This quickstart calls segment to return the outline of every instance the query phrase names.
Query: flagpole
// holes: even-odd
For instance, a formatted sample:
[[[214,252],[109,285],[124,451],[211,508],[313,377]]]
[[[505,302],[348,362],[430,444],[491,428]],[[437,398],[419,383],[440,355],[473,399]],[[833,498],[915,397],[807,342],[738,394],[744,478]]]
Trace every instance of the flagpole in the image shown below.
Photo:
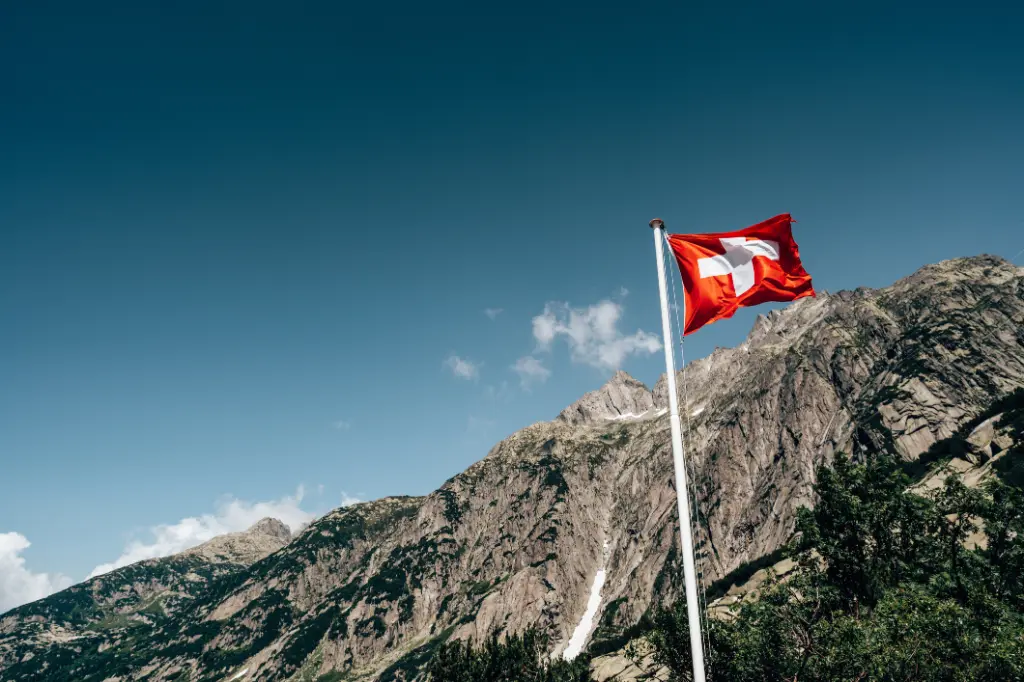
[[[657,264],[666,367],[666,376],[669,399],[670,426],[678,510],[684,569],[685,594],[688,614],[689,632],[693,663],[693,682],[705,682],[704,656],[701,633],[700,605],[698,599],[693,543],[691,533],[690,506],[684,461],[674,363],[674,343],[671,329],[665,272],[665,260],[663,250],[664,222],[657,218],[649,221],[654,236]]]

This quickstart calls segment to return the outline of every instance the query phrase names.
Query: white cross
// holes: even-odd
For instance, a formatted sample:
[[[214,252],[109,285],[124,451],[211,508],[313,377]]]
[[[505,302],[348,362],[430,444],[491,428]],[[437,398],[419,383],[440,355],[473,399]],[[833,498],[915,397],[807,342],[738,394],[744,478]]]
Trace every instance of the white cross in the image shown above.
[[[755,275],[752,258],[760,256],[779,261],[779,245],[776,241],[760,240],[747,241],[745,237],[732,237],[719,239],[725,249],[724,254],[698,260],[699,273],[701,278],[730,275],[735,289],[735,294],[738,298],[755,285]]]

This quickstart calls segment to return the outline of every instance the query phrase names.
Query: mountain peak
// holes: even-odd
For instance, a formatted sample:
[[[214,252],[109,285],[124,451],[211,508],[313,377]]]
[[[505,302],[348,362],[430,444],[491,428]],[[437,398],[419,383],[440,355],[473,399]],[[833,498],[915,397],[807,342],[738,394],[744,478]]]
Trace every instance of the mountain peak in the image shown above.
[[[643,416],[654,408],[653,394],[647,386],[622,370],[618,370],[600,389],[587,394],[561,412],[558,420],[574,424],[607,420],[617,420]]]
[[[644,385],[622,369],[618,369],[608,381],[605,385],[617,385],[621,386],[626,385]]]
[[[1019,277],[1024,269],[997,255],[982,254],[973,256],[953,258],[922,266],[911,274],[899,280],[883,291],[898,292],[909,290],[926,291],[927,286],[938,284],[946,286],[960,282],[974,282],[981,285],[997,283],[1002,281]]]
[[[284,542],[289,542],[292,538],[292,533],[288,526],[278,519],[270,517],[265,517],[248,528],[245,532],[247,534],[257,534],[266,535],[280,539]]]
[[[200,556],[210,561],[249,565],[285,546],[292,540],[292,534],[287,525],[275,518],[267,517],[257,522],[244,531],[220,535],[194,548],[187,550],[181,554]]]

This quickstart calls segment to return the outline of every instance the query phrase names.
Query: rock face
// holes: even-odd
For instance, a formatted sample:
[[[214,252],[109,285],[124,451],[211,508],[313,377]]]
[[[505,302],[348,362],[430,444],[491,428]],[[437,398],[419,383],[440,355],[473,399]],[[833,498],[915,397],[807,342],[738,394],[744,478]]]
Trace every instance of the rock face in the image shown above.
[[[687,367],[684,380],[690,385],[686,411],[691,414],[691,439],[702,509],[708,520],[704,539],[712,574],[721,575],[739,563],[768,553],[785,541],[792,529],[792,509],[808,503],[815,467],[841,451],[857,456],[871,450],[888,450],[912,461],[937,441],[951,436],[961,423],[1021,384],[1024,373],[1024,283],[1021,270],[998,258],[980,257],[933,264],[886,289],[844,292],[801,301],[759,319],[745,343],[735,350],[719,350]],[[654,389],[659,406],[667,401],[663,382]]]
[[[1011,447],[1014,441],[1011,428],[1003,425],[1002,421],[1005,415],[999,414],[983,421],[982,423],[975,427],[965,440],[966,450],[964,458],[974,465],[983,464],[987,462],[995,456],[1002,454]]]
[[[603,420],[617,420],[635,418],[647,415],[654,409],[654,398],[650,390],[642,383],[621,370],[616,372],[610,381],[597,391],[590,392],[572,405],[563,410],[558,419],[569,424],[580,424],[591,423]]]
[[[512,632],[534,624],[547,629],[559,655],[584,614],[599,569],[605,579],[592,642],[610,638],[637,621],[653,603],[678,596],[681,576],[664,378],[651,390],[621,372],[549,422],[529,426],[496,445],[486,457],[424,498],[389,498],[334,511],[313,523],[286,546],[243,570],[215,579],[184,609],[158,623],[119,628],[88,642],[55,644],[27,661],[9,655],[0,659],[3,680],[75,679],[220,680],[247,670],[242,679],[311,681],[334,670],[352,680],[411,680],[436,646],[451,638],[479,637],[496,627]],[[759,319],[746,341],[737,349],[719,349],[680,372],[691,478],[703,526],[697,542],[707,583],[777,549],[792,533],[796,508],[809,503],[816,467],[843,451],[857,455],[885,448],[911,461],[1005,394],[1024,385],[1024,272],[999,258],[976,257],[931,265],[885,289],[847,292],[804,299]]]

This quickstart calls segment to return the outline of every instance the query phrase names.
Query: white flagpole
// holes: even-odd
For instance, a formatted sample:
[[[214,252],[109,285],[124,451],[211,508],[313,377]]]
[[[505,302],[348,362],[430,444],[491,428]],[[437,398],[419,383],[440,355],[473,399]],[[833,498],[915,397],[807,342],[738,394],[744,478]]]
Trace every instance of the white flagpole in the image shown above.
[[[700,610],[698,599],[693,543],[691,534],[690,507],[684,460],[674,364],[674,343],[671,329],[663,248],[664,222],[657,218],[649,221],[654,237],[658,271],[660,300],[665,351],[667,385],[669,396],[670,425],[677,500],[684,568],[685,591],[688,615],[689,631],[693,663],[693,682],[705,682],[704,656],[702,644]]]

